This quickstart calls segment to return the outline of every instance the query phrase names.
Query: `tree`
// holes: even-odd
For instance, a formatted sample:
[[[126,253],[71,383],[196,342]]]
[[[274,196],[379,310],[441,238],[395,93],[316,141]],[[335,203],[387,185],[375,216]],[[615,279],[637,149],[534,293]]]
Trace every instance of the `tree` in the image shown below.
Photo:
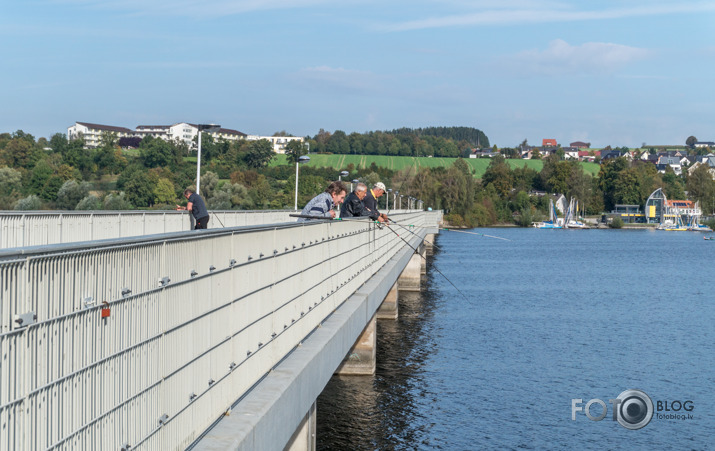
[[[262,139],[251,142],[248,151],[245,155],[245,161],[248,167],[256,169],[264,167],[274,158],[275,155],[271,142],[265,139]]]
[[[90,194],[81,200],[77,205],[75,209],[78,210],[100,210],[102,206],[100,199],[96,195]]]
[[[693,171],[688,178],[686,186],[689,194],[692,199],[700,202],[702,210],[706,214],[711,214],[715,212],[715,182],[712,174],[707,164],[699,164]]]
[[[694,136],[689,136],[686,140],[685,144],[689,147],[692,148],[694,148],[694,144],[698,141],[696,137]]]
[[[485,187],[492,184],[499,194],[500,196],[505,197],[509,195],[513,186],[514,178],[511,170],[509,166],[502,155],[498,155],[492,158],[482,178],[482,185]]]
[[[140,154],[145,166],[150,168],[159,167],[164,167],[174,165],[177,161],[177,156],[174,148],[172,144],[160,138],[154,138],[150,136],[146,136],[142,141],[140,145]]]
[[[76,208],[79,202],[89,194],[90,185],[86,182],[78,183],[74,180],[68,180],[62,185],[57,194],[57,202],[56,200],[57,207],[61,209],[72,210]]]
[[[295,164],[298,161],[299,157],[304,155],[308,152],[304,142],[297,140],[291,140],[286,144],[285,151],[289,161]]]
[[[168,204],[174,201],[175,197],[174,186],[172,182],[166,178],[160,178],[156,184],[153,190],[154,204]]]
[[[15,210],[26,210],[24,211],[33,210],[40,210],[42,207],[42,201],[37,195],[31,195],[27,197],[22,199],[17,202],[15,206]]]
[[[126,183],[125,188],[127,195],[127,200],[137,207],[145,207],[152,206],[154,202],[154,194],[153,192],[154,184],[147,173],[143,171],[135,171]]]

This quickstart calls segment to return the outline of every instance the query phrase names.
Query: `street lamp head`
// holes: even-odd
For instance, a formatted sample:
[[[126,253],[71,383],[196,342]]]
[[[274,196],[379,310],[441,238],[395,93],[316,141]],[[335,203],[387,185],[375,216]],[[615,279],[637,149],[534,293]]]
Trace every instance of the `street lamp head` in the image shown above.
[[[205,131],[210,133],[215,132],[217,132],[221,127],[220,125],[216,124],[198,124],[198,130],[201,131]]]
[[[341,171],[340,174],[342,176],[348,176],[349,174],[349,172],[347,171]]]
[[[304,163],[309,161],[310,159],[310,157],[303,155],[304,156],[300,156],[297,161],[299,162],[297,163]]]

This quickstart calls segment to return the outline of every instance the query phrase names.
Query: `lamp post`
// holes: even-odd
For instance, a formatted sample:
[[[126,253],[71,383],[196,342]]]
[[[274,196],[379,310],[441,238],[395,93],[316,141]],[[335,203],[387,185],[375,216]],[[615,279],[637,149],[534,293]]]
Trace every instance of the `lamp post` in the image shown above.
[[[296,211],[298,210],[297,206],[298,194],[298,187],[299,167],[300,163],[302,163],[306,162],[310,160],[310,157],[303,155],[304,156],[300,156],[296,162],[296,176],[295,195],[295,199],[294,210]]]
[[[353,190],[353,184],[355,184],[359,183],[359,180],[357,179],[355,179],[351,181],[351,185],[350,192],[354,191]]]
[[[213,132],[220,130],[220,125],[216,124],[198,124],[198,141],[197,164],[196,189],[196,194],[200,194],[200,169],[201,161],[202,139],[202,131]]]
[[[397,208],[397,197],[399,193],[400,192],[396,190],[395,192],[394,190],[394,197],[393,206],[393,210],[396,210]]]
[[[389,197],[392,192],[392,190],[391,188],[387,190],[386,195],[386,204],[385,206],[386,210],[389,210]]]
[[[341,181],[342,176],[348,176],[349,174],[349,172],[347,171],[341,171],[339,174],[339,181]]]
[[[399,207],[400,211],[402,209],[401,204],[402,199],[404,196],[405,195],[400,195],[399,198]]]

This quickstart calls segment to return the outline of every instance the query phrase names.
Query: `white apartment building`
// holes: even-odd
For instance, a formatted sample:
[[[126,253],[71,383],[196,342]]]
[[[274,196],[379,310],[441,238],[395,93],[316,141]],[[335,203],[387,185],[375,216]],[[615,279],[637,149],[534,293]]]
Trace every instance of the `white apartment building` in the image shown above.
[[[170,125],[138,125],[134,131],[127,128],[79,122],[76,122],[75,125],[68,128],[68,140],[78,139],[82,135],[85,140],[85,147],[90,148],[94,148],[99,146],[101,142],[101,132],[112,132],[116,133],[118,138],[125,137],[136,137],[143,138],[146,136],[151,136],[155,138],[161,138],[168,141],[172,141],[177,140],[185,142],[190,149],[196,148],[194,141],[198,133],[198,125],[183,122]],[[220,128],[217,132],[204,132],[211,135],[214,140],[221,139],[231,141],[236,141],[246,138],[246,134],[236,130],[224,128]]]
[[[83,137],[85,141],[85,147],[90,148],[97,148],[101,143],[101,136],[103,132],[109,132],[116,133],[118,138],[136,136],[136,132],[128,128],[81,122],[76,122],[74,126],[68,127],[67,137],[69,141]]]
[[[282,136],[269,136],[247,135],[245,139],[250,140],[258,140],[265,139],[271,142],[275,153],[280,154],[284,154],[286,145],[291,141],[296,141],[304,142],[304,137]]]

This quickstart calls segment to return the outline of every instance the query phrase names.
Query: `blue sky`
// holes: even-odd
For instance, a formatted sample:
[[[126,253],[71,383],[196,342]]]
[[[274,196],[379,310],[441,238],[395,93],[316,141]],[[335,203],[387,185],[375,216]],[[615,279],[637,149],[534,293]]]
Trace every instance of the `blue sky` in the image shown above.
[[[593,147],[651,144],[683,144],[690,134],[705,142],[715,140],[715,1],[623,0],[619,1],[435,0],[201,0],[3,0],[0,16],[1,85],[0,132],[21,129],[38,137],[61,133],[77,121],[123,126],[213,122],[250,134],[270,134],[283,130],[296,135],[314,135],[320,130],[354,132],[428,126],[471,126],[484,130],[492,144],[507,148],[527,139],[532,145],[552,137],[564,145],[577,140],[591,142]]]

